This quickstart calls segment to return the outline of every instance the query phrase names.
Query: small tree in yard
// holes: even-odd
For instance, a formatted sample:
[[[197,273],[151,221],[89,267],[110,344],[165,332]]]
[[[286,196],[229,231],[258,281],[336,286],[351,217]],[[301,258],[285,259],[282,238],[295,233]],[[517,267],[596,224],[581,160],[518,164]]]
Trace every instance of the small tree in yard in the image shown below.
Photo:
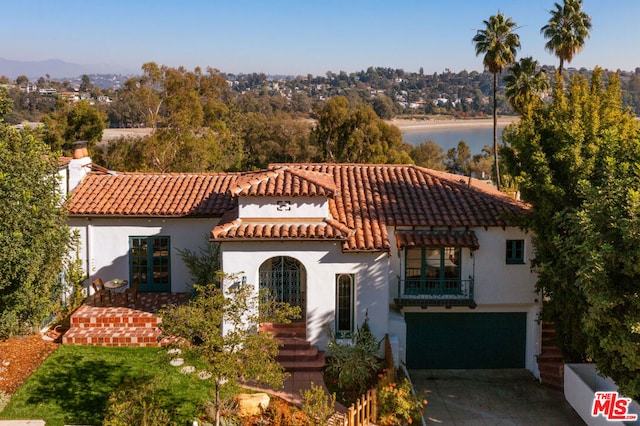
[[[193,300],[188,304],[170,308],[162,312],[162,328],[166,334],[182,338],[186,343],[184,349],[206,364],[212,376],[216,422],[216,426],[220,425],[220,391],[227,384],[232,385],[242,381],[254,380],[274,388],[281,387],[286,374],[283,368],[275,359],[278,352],[278,344],[272,334],[258,331],[258,324],[266,322],[287,322],[300,315],[299,308],[282,303],[272,302],[258,295],[253,286],[234,284],[223,290],[213,285],[195,286],[196,294]],[[226,277],[222,282],[231,282],[233,277]]]
[[[5,111],[0,111],[0,278],[0,338],[30,331],[41,324],[46,317],[53,312],[60,297],[61,285],[57,276],[62,269],[63,258],[69,249],[70,233],[66,223],[66,215],[60,207],[57,176],[58,170],[57,158],[44,143],[38,141],[29,129],[19,131],[2,123],[1,116]],[[2,104],[2,93],[0,93],[0,107]]]

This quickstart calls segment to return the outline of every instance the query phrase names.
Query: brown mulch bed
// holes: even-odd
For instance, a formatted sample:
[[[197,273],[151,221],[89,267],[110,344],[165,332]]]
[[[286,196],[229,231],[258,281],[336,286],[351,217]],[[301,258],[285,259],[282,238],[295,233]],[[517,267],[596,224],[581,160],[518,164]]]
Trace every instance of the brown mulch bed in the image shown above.
[[[6,340],[0,340],[0,392],[4,392],[8,394],[13,394],[19,387],[40,365],[46,358],[58,348],[59,344],[53,341],[44,340],[40,334],[35,335],[12,337]]]

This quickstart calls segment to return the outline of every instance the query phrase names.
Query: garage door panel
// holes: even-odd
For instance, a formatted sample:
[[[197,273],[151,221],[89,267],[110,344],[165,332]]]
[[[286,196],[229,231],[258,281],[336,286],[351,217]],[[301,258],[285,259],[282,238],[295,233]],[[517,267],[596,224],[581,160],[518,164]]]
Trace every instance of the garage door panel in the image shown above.
[[[526,313],[407,313],[405,317],[407,324],[407,363],[410,368],[430,368],[434,369],[449,368],[453,369],[474,368],[523,368],[525,364],[526,324]]]

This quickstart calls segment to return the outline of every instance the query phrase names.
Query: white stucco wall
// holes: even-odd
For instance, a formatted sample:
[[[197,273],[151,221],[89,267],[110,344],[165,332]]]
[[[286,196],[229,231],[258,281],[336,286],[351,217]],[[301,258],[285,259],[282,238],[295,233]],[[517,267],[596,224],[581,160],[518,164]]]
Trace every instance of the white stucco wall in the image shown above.
[[[470,249],[464,248],[461,255],[462,261],[461,279],[466,279],[470,276],[474,276],[474,297],[477,304],[525,304],[538,303],[539,296],[535,291],[536,275],[532,273],[530,260],[533,255],[533,249],[530,236],[518,228],[510,227],[505,229],[494,227],[487,230],[483,228],[472,229],[478,238],[479,249],[473,252],[472,257]],[[395,230],[388,227],[393,256],[390,267],[390,296],[392,300],[398,296],[398,277],[402,276],[403,261],[404,252],[396,248]],[[506,241],[523,239],[525,247],[525,264],[506,265]]]
[[[97,278],[105,280],[116,278],[129,278],[129,237],[136,236],[170,236],[170,244],[171,291],[176,292],[188,291],[192,281],[189,272],[179,255],[178,249],[190,249],[196,251],[205,244],[205,239],[216,224],[218,219],[150,218],[131,219],[127,218],[118,219],[114,218],[94,218],[90,219],[72,218],[69,223],[70,227],[79,231],[81,247],[81,258],[89,277],[88,283]]]
[[[500,228],[491,228],[487,231],[474,229],[478,239],[480,248],[474,252],[475,262],[475,299],[478,304],[523,304],[537,303],[539,296],[535,291],[536,275],[531,270],[531,259],[534,254],[530,235],[526,234],[518,228],[510,227],[504,230]],[[524,264],[506,264],[506,240],[524,239]]]
[[[221,245],[223,269],[227,273],[232,274],[242,272],[246,277],[246,282],[254,285],[258,290],[260,265],[268,259],[280,256],[290,256],[301,262],[305,266],[307,280],[306,287],[306,319],[308,340],[324,349],[328,340],[324,328],[327,323],[334,324],[336,299],[335,283],[336,275],[341,273],[356,274],[355,309],[355,324],[361,325],[368,311],[369,324],[373,333],[380,339],[388,332],[389,301],[388,296],[388,253],[342,253],[340,242],[318,242],[296,241],[292,242],[225,242]]]
[[[281,197],[238,197],[239,217],[245,219],[256,219],[267,218],[271,220],[276,219],[304,219],[315,218],[322,219],[329,216],[328,200],[327,197]],[[280,210],[278,209],[279,205],[280,201]]]

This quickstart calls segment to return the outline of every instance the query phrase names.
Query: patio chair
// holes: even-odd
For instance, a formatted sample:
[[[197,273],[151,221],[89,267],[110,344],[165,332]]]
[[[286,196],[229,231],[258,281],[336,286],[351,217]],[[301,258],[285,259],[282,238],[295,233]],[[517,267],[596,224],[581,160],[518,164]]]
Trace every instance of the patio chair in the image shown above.
[[[92,282],[92,286],[94,291],[93,298],[93,302],[95,306],[96,302],[96,298],[100,300],[100,303],[104,305],[104,300],[105,296],[110,298],[110,294],[106,288],[105,290],[103,279],[97,278]]]
[[[137,296],[138,280],[136,279],[132,282],[131,286],[124,291],[125,302],[129,304],[131,303],[135,305],[135,304],[137,300]]]

